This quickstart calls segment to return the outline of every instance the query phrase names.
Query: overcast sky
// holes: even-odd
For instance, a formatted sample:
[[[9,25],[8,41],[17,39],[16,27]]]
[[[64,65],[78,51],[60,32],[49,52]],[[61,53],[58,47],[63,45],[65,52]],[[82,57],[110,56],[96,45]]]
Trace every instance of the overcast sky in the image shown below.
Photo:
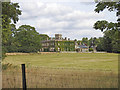
[[[73,39],[79,39],[79,40],[83,37],[89,37],[87,38],[94,37],[99,37],[103,36],[103,33],[101,31],[93,29],[93,26],[96,21],[101,20],[116,21],[115,12],[111,13],[106,10],[103,12],[99,13],[99,14],[94,12],[95,6],[96,4],[91,0],[84,0],[84,2],[83,2],[80,0],[13,0],[11,1],[19,3],[20,7],[20,8],[22,11],[22,15],[19,17],[20,19],[16,25],[17,25],[17,29],[20,25],[30,25],[36,28],[36,31],[40,33],[41,34],[47,34],[52,37],[54,37],[54,34],[61,34],[64,36],[62,37],[67,37]]]

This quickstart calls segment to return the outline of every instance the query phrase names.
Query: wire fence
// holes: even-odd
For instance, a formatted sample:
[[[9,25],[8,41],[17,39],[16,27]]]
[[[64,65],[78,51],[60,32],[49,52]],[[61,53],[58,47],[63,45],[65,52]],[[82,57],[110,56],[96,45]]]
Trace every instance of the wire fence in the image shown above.
[[[64,69],[59,68],[55,69],[47,68],[29,67],[30,68],[26,68],[26,78],[27,88],[117,88],[118,82],[118,74],[111,71],[107,72],[99,71],[91,71],[87,72],[75,69]],[[5,88],[22,88],[22,69],[20,68],[13,68],[11,69],[3,70],[2,77],[2,87]]]

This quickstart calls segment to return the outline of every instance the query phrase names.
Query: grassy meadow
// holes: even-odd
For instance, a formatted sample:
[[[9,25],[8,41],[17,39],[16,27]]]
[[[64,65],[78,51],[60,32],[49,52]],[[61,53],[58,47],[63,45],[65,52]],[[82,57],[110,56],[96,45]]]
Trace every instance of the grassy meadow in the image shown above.
[[[118,54],[108,53],[56,53],[42,54],[38,53],[40,54],[36,54],[16,55],[8,55],[3,62],[3,78],[2,82],[3,88],[20,88],[22,87],[22,83],[21,64],[24,63],[26,64],[26,71],[27,87],[30,88],[117,88],[118,82]]]

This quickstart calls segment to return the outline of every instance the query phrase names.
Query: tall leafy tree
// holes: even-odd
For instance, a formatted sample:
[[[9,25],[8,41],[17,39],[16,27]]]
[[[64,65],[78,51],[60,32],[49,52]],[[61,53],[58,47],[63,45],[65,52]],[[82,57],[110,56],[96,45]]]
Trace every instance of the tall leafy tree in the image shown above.
[[[111,2],[97,1],[97,3],[96,7],[95,12],[99,13],[104,10],[106,9],[111,12],[112,11],[116,11],[116,15],[118,18],[117,22],[116,23],[105,21],[107,20],[98,21],[94,24],[94,28],[97,29],[102,30],[100,31],[105,31],[104,34],[104,40],[105,50],[109,52],[120,52],[120,36],[119,38],[120,34],[120,25],[119,27],[120,23],[120,17],[119,19],[120,13],[120,0],[118,2],[114,2],[114,0],[111,0]]]
[[[15,23],[14,24],[19,20],[19,15],[21,15],[21,10],[19,9],[20,7],[18,3],[6,2],[2,2],[2,17],[1,15],[2,19],[2,47],[3,57],[4,59],[5,51],[7,51],[6,45],[7,47],[9,44],[9,42],[11,38],[10,38],[12,33],[11,28],[12,27],[11,23]]]
[[[98,39],[97,48],[96,47],[97,51],[105,51],[104,38],[103,37],[99,37]]]
[[[14,37],[15,37],[14,43],[15,41],[16,45],[17,48],[15,49],[19,52],[35,52],[39,51],[41,47],[41,42],[40,44],[41,40],[42,39],[44,39],[40,37],[42,36],[35,30],[35,28],[29,25],[23,25],[19,27],[15,33]]]
[[[7,52],[11,52],[15,51],[16,47],[15,36],[16,30],[17,30],[15,25],[13,24],[11,24],[11,26],[10,31],[11,29],[11,34],[9,35],[9,39],[7,43],[7,45],[5,45]]]
[[[113,40],[112,34],[114,34],[110,31],[108,30],[104,32],[104,39],[103,37],[104,45],[104,49],[108,52],[112,52],[112,47],[113,49],[112,44],[112,38]]]

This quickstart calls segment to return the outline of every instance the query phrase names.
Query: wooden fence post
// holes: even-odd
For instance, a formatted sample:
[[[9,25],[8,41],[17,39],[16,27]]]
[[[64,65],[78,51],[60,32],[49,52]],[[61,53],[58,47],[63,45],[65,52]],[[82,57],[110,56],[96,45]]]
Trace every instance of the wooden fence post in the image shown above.
[[[26,79],[25,68],[25,64],[21,64],[22,66],[22,80],[23,90],[27,90],[26,83]]]

